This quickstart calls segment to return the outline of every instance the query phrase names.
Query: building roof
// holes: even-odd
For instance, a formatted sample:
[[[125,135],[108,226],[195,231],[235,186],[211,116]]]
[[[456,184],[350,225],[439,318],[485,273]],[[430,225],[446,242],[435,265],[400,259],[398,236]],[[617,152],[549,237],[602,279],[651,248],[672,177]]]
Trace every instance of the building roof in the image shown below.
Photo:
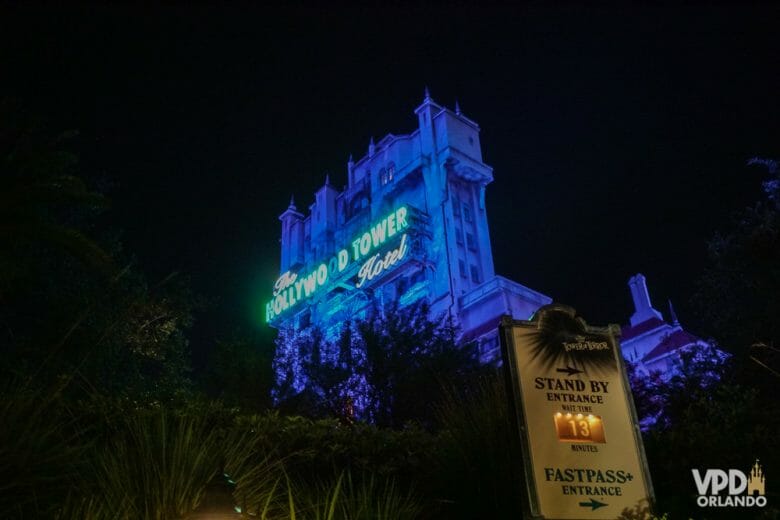
[[[660,343],[644,356],[643,361],[651,360],[662,356],[666,354],[677,350],[689,345],[698,343],[701,339],[681,329],[679,329],[664,337]]]
[[[656,318],[655,317],[644,321],[634,326],[630,326],[630,325],[622,327],[621,339],[625,341],[631,339],[654,329],[667,325],[662,319]]]

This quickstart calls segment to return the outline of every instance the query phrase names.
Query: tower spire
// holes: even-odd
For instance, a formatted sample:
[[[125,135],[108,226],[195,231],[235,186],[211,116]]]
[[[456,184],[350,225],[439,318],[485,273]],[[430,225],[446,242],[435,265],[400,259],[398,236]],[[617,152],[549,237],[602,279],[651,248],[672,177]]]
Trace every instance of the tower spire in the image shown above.
[[[375,149],[375,145],[373,135],[370,139],[370,141],[368,149],[368,153],[369,157],[374,155]]]
[[[288,209],[295,210],[297,209],[295,205],[294,198],[294,194],[291,194],[290,202],[289,207]]]
[[[432,101],[430,94],[430,92],[428,87],[427,84],[424,88],[424,101]]]
[[[671,299],[670,300],[669,298],[668,303],[670,314],[671,319],[674,326],[678,326],[679,325],[679,321],[673,306]]]
[[[456,100],[455,103],[455,112],[458,116],[462,115],[460,107],[458,100]]]
[[[330,185],[330,177],[329,173],[326,173],[325,181],[325,185],[328,186]]]
[[[353,176],[354,166],[355,164],[353,159],[353,155],[350,153],[347,165],[348,183],[348,187],[352,187],[354,180]]]

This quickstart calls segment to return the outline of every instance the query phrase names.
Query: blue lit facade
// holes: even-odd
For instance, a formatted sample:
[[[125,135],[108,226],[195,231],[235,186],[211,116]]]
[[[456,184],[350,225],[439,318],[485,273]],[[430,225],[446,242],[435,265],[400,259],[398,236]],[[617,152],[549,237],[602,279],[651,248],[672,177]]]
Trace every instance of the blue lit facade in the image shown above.
[[[347,164],[347,185],[339,191],[329,180],[315,193],[314,201],[304,213],[293,202],[281,215],[281,251],[280,276],[274,287],[274,295],[266,304],[266,319],[284,338],[306,333],[315,325],[334,338],[343,322],[365,316],[373,304],[383,306],[391,301],[403,305],[425,298],[436,316],[451,316],[461,331],[461,341],[477,341],[482,361],[489,362],[500,358],[496,327],[502,314],[526,320],[537,308],[552,301],[548,297],[495,274],[484,192],[493,180],[493,169],[482,161],[479,125],[462,114],[457,105],[454,111],[436,104],[427,93],[423,102],[416,108],[417,128],[408,135],[388,135],[375,143],[372,138],[366,155]],[[303,386],[297,375],[301,361],[293,347],[277,351],[277,373],[294,377],[296,389]]]
[[[688,349],[698,351],[713,346],[702,339],[684,330],[678,320],[670,301],[669,310],[671,322],[665,320],[662,314],[653,307],[647,287],[645,277],[641,274],[637,274],[630,278],[628,283],[634,306],[634,312],[630,318],[629,325],[622,327],[621,348],[625,359],[636,364],[640,372],[645,375],[657,373],[665,380],[678,373],[679,356],[681,352]],[[728,355],[716,350],[721,359],[725,359]]]

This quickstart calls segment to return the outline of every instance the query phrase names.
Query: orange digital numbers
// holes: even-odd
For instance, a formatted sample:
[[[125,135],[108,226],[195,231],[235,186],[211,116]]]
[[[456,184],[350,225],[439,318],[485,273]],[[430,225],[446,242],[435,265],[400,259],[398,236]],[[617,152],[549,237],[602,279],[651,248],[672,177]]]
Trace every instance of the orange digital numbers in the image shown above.
[[[579,414],[557,412],[554,416],[556,431],[559,441],[564,442],[605,443],[605,438],[602,420],[600,416],[589,414]]]

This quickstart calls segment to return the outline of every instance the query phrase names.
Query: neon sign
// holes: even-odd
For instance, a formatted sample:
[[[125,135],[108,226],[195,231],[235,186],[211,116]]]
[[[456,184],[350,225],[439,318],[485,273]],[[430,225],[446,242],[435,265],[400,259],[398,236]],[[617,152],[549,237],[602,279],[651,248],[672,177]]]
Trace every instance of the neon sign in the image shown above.
[[[407,250],[407,245],[406,243],[407,235],[403,234],[399,247],[388,252],[383,259],[380,258],[381,254],[377,254],[364,263],[361,267],[358,273],[358,281],[355,286],[359,288],[367,281],[371,280],[397,263],[404,258]]]
[[[273,297],[266,305],[266,321],[270,321],[299,302],[313,296],[319,288],[327,284],[329,280],[344,272],[351,263],[366,260],[358,272],[358,280],[354,287],[359,288],[366,283],[397,264],[405,257],[408,249],[407,236],[403,231],[409,227],[407,207],[401,206],[376,223],[350,243],[348,247],[341,250],[327,262],[322,263],[305,275],[300,272],[293,273],[288,271],[281,275],[274,284]],[[375,251],[398,234],[402,234],[399,246],[383,255]]]

